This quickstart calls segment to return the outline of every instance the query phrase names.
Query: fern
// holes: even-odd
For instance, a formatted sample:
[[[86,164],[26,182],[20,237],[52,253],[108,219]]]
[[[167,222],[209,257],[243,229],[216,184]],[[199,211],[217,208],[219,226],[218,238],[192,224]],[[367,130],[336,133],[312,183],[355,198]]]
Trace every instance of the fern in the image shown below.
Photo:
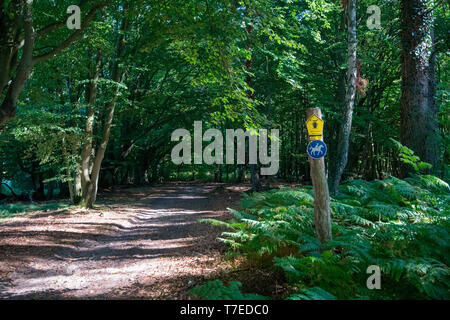
[[[382,299],[447,299],[449,291],[450,235],[450,198],[448,184],[433,176],[416,174],[404,180],[389,176],[385,179],[375,181],[351,180],[341,186],[340,193],[331,200],[333,240],[323,244],[318,241],[315,233],[312,188],[281,189],[245,196],[242,210],[230,210],[234,217],[231,221],[225,222],[206,219],[202,221],[231,229],[222,233],[221,240],[229,244],[232,249],[250,259],[267,256],[277,268],[283,270],[289,282],[300,288],[310,288],[291,294],[288,299],[319,299],[325,292],[339,299],[357,299],[361,298]],[[367,275],[365,271],[369,265],[379,265],[382,272],[382,291],[366,289]]]
[[[326,291],[319,287],[313,287],[311,288],[302,290],[298,293],[293,294],[288,297],[287,300],[336,300],[336,297],[332,294]]]
[[[223,284],[220,280],[213,280],[215,281],[210,281],[201,286],[197,286],[189,291],[189,294],[195,297],[198,297],[202,299],[213,300],[266,300],[269,298],[264,296],[256,294],[243,293],[239,290],[243,283],[236,281],[230,282],[228,287]]]
[[[450,185],[446,182],[435,176],[431,175],[419,175],[415,174],[410,177],[405,179],[407,181],[413,184],[419,185],[420,186],[433,192],[446,193],[450,192]]]
[[[419,157],[415,155],[413,151],[405,146],[404,146],[399,142],[396,140],[392,138],[390,138],[397,150],[399,154],[399,158],[403,163],[408,164],[413,168],[416,172],[423,171],[432,167],[432,165],[428,163],[422,161],[421,162]]]

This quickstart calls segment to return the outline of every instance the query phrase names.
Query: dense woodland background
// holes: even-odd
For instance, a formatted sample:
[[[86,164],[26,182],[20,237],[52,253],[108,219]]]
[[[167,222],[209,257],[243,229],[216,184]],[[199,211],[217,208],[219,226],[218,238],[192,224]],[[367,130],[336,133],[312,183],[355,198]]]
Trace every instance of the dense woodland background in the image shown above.
[[[377,221],[390,221],[392,208],[427,206],[425,220],[438,216],[442,218],[435,228],[446,234],[440,245],[443,251],[448,247],[448,201],[450,125],[449,84],[449,2],[436,0],[346,0],[184,0],[38,1],[0,1],[0,202],[39,201],[62,198],[89,208],[94,205],[98,190],[127,185],[141,185],[172,180],[195,180],[225,182],[239,182],[249,179],[255,192],[267,188],[275,179],[307,185],[311,184],[307,154],[306,108],[320,107],[325,119],[324,140],[328,147],[326,162],[333,213],[356,209],[373,215],[356,214],[352,221],[367,228]],[[179,127],[193,131],[193,122],[201,120],[205,129],[262,128],[280,130],[280,170],[274,178],[259,177],[257,165],[173,165],[169,154],[175,143],[170,141],[171,133]],[[441,252],[432,257],[445,266],[443,286],[425,293],[431,297],[442,297],[448,288],[448,253]],[[70,30],[66,27],[67,7],[73,4],[81,7],[81,30]],[[371,14],[366,11],[371,4],[381,8],[381,28],[369,29],[366,23]],[[270,193],[253,194],[248,214],[270,202]],[[395,197],[398,184],[407,189],[406,184],[415,190],[410,201]],[[302,269],[306,262],[278,260],[278,265],[292,273],[292,265]],[[350,297],[355,293],[350,287],[334,293],[332,286],[320,285],[338,297]],[[278,236],[290,246],[299,239],[278,229]],[[294,196],[310,205],[307,188]],[[282,208],[294,205],[291,195],[285,193]],[[431,202],[421,192],[435,192],[439,200]],[[227,225],[240,230],[240,241],[246,242],[242,225]],[[359,201],[370,194],[373,200],[357,204],[349,200]],[[390,200],[376,194],[393,191]],[[337,231],[348,226],[347,217]],[[427,229],[423,234],[427,237],[436,232]],[[278,249],[269,246],[271,254]]]
[[[279,178],[308,183],[309,170],[306,152],[305,109],[311,107],[321,107],[325,121],[325,140],[329,148],[327,163],[332,177],[340,144],[339,131],[346,106],[347,38],[346,15],[338,1],[253,1],[249,3],[237,1],[191,1],[186,3],[151,1],[111,2],[97,10],[77,40],[64,51],[59,50],[71,32],[65,25],[66,9],[72,2],[35,1],[32,8],[35,34],[31,75],[14,103],[18,113],[2,128],[1,141],[2,180],[12,181],[16,193],[34,193],[34,199],[46,199],[58,194],[69,196],[69,184],[78,184],[80,160],[86,141],[104,155],[99,176],[99,188],[125,184],[139,184],[170,179],[214,179],[221,181],[241,179],[245,170],[232,165],[210,166],[174,166],[170,160],[170,134],[177,128],[192,129],[194,120],[202,120],[208,126],[221,129],[259,127],[280,129],[281,143]],[[428,8],[431,21],[424,31],[434,33],[432,43],[420,53],[433,64],[435,74],[429,80],[435,92],[420,111],[402,112],[402,43],[400,2],[380,1],[376,3],[381,9],[381,30],[367,28],[366,22],[370,15],[365,12],[372,1],[357,1],[358,73],[366,85],[357,92],[349,141],[349,153],[344,178],[359,177],[370,180],[380,178],[387,174],[400,175],[401,164],[396,156],[396,149],[390,138],[394,138],[412,149],[422,160],[434,164],[433,170],[443,177],[448,175],[448,12],[443,4]],[[2,113],[6,108],[13,79],[23,58],[20,41],[24,38],[19,10],[17,20],[9,20],[7,15],[21,9],[20,1],[4,2],[2,8],[2,29],[12,25],[15,29],[12,35],[3,32],[2,50],[12,49],[12,55],[2,60]],[[97,3],[82,0],[82,23],[86,23],[86,15]],[[427,93],[411,84],[404,84],[411,87],[410,102]],[[406,13],[402,21],[421,28],[413,13]],[[111,133],[106,151],[100,147],[106,127]],[[424,114],[434,118],[433,128],[424,128]],[[431,39],[415,34],[410,39],[421,36],[423,43]],[[425,148],[437,148],[431,155]],[[51,26],[61,20],[57,29]]]

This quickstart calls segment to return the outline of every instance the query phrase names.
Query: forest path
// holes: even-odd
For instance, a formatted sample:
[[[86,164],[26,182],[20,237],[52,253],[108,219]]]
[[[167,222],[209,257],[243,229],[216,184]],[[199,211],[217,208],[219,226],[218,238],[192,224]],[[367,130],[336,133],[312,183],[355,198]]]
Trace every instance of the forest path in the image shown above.
[[[97,208],[91,211],[67,210],[34,213],[0,221],[0,299],[66,299],[71,298],[94,299],[128,298],[165,299],[187,298],[186,292],[207,274],[230,266],[220,259],[225,247],[216,239],[222,229],[196,221],[201,218],[212,218],[225,219],[229,217],[226,207],[236,207],[240,196],[240,187],[224,188],[217,184],[167,184],[150,188],[128,189],[103,194],[99,199]]]

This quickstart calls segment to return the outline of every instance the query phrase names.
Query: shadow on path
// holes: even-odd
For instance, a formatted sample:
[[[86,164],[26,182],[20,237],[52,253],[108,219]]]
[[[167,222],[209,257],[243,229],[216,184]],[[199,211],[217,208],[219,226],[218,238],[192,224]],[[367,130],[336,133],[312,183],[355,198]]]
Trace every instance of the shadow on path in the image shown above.
[[[240,193],[228,193],[221,195],[210,193],[216,188],[217,184],[205,185],[171,185],[109,194],[99,199],[99,209],[86,212],[65,210],[48,213],[40,213],[8,219],[0,223],[0,299],[55,299],[108,297],[109,292],[132,287],[142,283],[163,283],[169,279],[191,275],[200,275],[207,271],[199,266],[224,251],[224,246],[216,240],[221,230],[207,224],[199,223],[198,219],[212,217],[222,219],[229,217],[225,207],[236,205]]]

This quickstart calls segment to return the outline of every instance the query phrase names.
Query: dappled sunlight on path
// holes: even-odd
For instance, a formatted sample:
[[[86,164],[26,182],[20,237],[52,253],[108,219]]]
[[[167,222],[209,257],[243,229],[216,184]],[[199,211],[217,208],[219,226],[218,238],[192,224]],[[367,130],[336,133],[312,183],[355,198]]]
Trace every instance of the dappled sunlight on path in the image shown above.
[[[203,274],[212,270],[211,261],[218,257],[224,248],[216,239],[221,230],[206,224],[199,223],[197,219],[214,217],[221,219],[228,215],[225,209],[237,201],[240,193],[231,193],[221,196],[211,193],[217,185],[196,185],[166,186],[134,190],[124,190],[120,194],[112,193],[101,197],[97,209],[88,212],[79,210],[65,210],[49,213],[37,213],[5,220],[0,225],[0,298],[101,298],[118,297],[137,298],[126,294],[126,288],[138,284],[150,286],[172,278]],[[160,295],[149,294],[150,299]]]

